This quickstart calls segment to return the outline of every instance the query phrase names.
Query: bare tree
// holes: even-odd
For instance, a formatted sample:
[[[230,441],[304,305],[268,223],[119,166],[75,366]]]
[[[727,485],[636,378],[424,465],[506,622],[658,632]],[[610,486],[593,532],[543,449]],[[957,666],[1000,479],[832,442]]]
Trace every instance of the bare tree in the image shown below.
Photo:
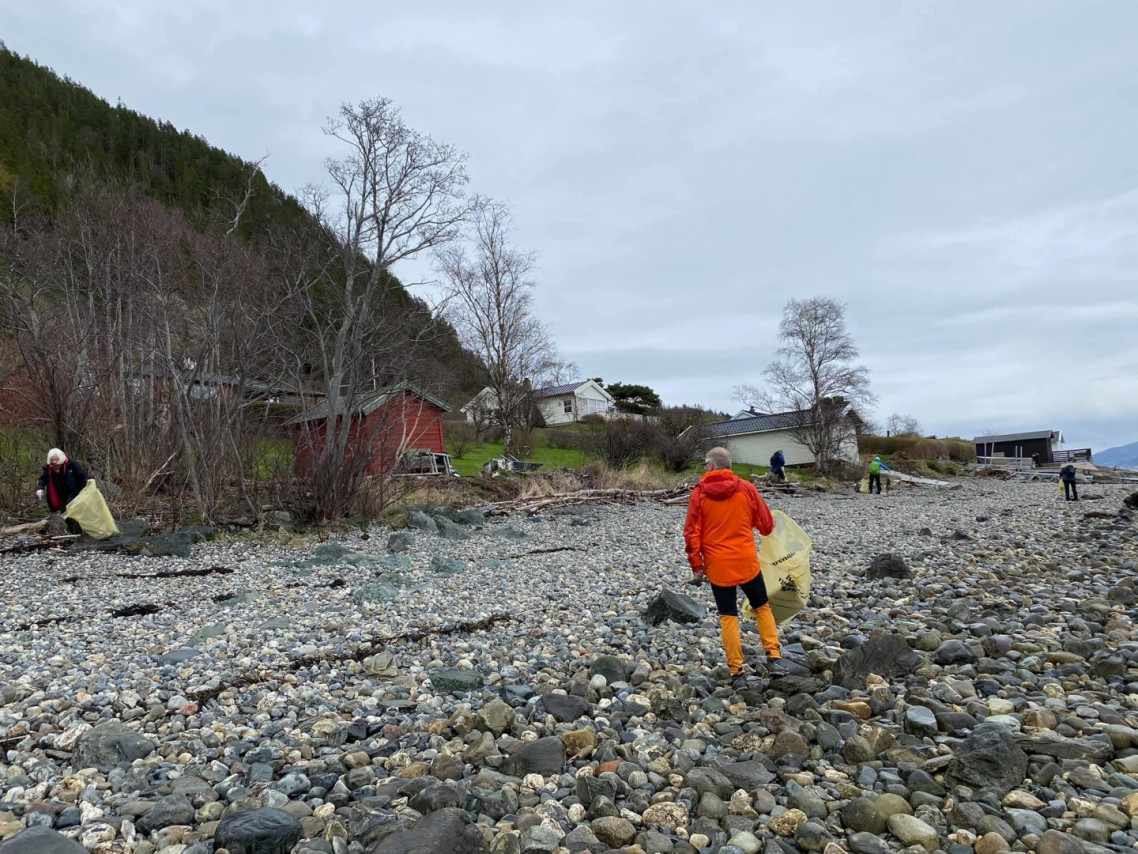
[[[779,331],[780,343],[776,357],[763,372],[768,384],[762,389],[746,385],[736,387],[735,398],[749,405],[756,405],[769,412],[787,411],[794,413],[793,434],[795,439],[811,451],[820,470],[827,472],[840,457],[841,446],[851,433],[849,411],[852,406],[869,404],[875,399],[869,388],[868,369],[853,363],[859,352],[846,327],[843,304],[825,296],[802,300],[792,299],[785,305]]]
[[[390,272],[393,264],[455,240],[475,203],[466,197],[465,155],[408,127],[389,99],[379,98],[345,106],[326,124],[325,133],[344,145],[345,157],[326,161],[332,191],[307,190],[308,207],[322,224],[327,244],[322,253],[307,253],[285,271],[284,278],[296,319],[285,327],[281,343],[283,360],[291,364],[298,388],[317,381],[326,417],[300,425],[310,458],[314,511],[319,518],[335,518],[347,509],[369,463],[366,453],[350,453],[350,446],[371,447],[380,437],[360,435],[355,413],[365,396],[405,378],[411,352],[429,325],[406,322],[421,310]]]
[[[921,426],[916,418],[910,415],[903,415],[895,412],[886,419],[886,428],[888,435],[904,437],[919,437],[921,433]]]
[[[508,208],[500,202],[483,202],[475,218],[470,248],[455,244],[438,254],[439,266],[449,286],[451,295],[447,313],[465,346],[481,358],[488,371],[494,417],[502,429],[506,453],[514,453],[517,436],[532,424],[533,388],[564,368],[548,330],[533,312],[533,275],[535,256],[511,246],[511,218]]]

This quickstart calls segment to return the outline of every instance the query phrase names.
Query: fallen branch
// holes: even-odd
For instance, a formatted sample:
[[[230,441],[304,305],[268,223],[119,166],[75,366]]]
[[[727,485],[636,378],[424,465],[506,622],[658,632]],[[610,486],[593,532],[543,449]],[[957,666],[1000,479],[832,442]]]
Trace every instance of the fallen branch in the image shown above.
[[[27,533],[40,533],[48,526],[48,519],[46,518],[35,522],[25,523],[0,529],[0,536],[16,535]]]
[[[522,512],[532,515],[553,508],[586,504],[630,504],[647,500],[658,500],[667,501],[682,494],[684,502],[689,487],[649,490],[631,490],[615,488],[607,489],[588,489],[552,496],[516,499],[492,504],[485,508],[486,515],[491,516]]]

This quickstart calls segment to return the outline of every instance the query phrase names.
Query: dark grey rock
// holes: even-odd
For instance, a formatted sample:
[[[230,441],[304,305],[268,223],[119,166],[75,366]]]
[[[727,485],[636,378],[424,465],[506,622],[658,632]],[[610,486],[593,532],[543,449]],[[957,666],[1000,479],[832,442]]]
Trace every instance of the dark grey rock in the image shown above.
[[[693,623],[701,621],[706,615],[706,610],[689,597],[665,587],[659,595],[651,601],[642,615],[644,620],[651,625],[658,625],[668,619],[678,623]]]
[[[513,542],[525,542],[532,541],[534,538],[530,535],[518,529],[511,526],[507,526],[499,530],[499,534],[504,538]]]
[[[1026,753],[1046,755],[1058,760],[1085,760],[1093,764],[1103,764],[1113,756],[1114,750],[1109,740],[1102,741],[1088,738],[1077,739],[1067,738],[1050,731],[1042,731],[1033,733],[1017,733],[1014,737],[1015,743]]]
[[[882,553],[873,558],[866,572],[866,578],[873,580],[886,578],[901,579],[909,579],[913,577],[913,573],[905,560],[898,555],[891,553]]]
[[[454,541],[463,541],[468,539],[470,535],[463,527],[442,514],[438,514],[432,517],[436,522],[440,536],[447,540]]]
[[[75,746],[72,758],[72,765],[76,769],[95,767],[104,773],[119,765],[127,765],[137,759],[145,758],[156,749],[156,745],[144,736],[125,728],[120,721],[112,719],[95,727],[81,736]]]
[[[942,644],[934,655],[934,662],[943,666],[958,664],[974,664],[979,658],[969,645],[960,640],[950,639]]]
[[[466,561],[456,558],[449,558],[438,555],[434,555],[431,559],[429,566],[430,571],[438,574],[449,575],[459,574],[465,572],[469,566]]]
[[[908,708],[905,712],[904,727],[906,732],[919,737],[935,737],[938,733],[938,726],[936,717],[933,711],[920,705]]]
[[[466,812],[462,809],[448,808],[428,813],[411,829],[390,836],[371,849],[371,854],[486,854],[489,850],[489,844],[479,829],[472,824]]]
[[[413,543],[413,537],[409,532],[403,531],[392,533],[388,540],[387,545],[389,552],[396,554],[407,552]]]
[[[30,827],[21,831],[0,844],[0,854],[86,854],[86,849],[75,841],[49,828],[43,827]]]
[[[548,736],[525,744],[515,753],[505,759],[501,766],[502,773],[521,778],[530,773],[536,773],[548,776],[561,773],[564,769],[566,758],[565,748],[560,739],[554,736]]]
[[[731,780],[722,772],[713,768],[700,766],[692,769],[685,775],[685,785],[689,786],[702,794],[709,792],[724,800],[729,800],[734,790]]]
[[[730,782],[734,788],[751,791],[774,780],[775,775],[762,760],[755,759],[728,763],[724,763],[717,768]]]
[[[170,665],[179,664],[204,654],[199,650],[188,647],[184,647],[164,654],[158,657],[158,663],[164,665]]]
[[[464,797],[456,787],[442,783],[437,783],[426,787],[412,797],[409,801],[409,806],[413,809],[424,814],[446,808],[457,807],[462,805]]]
[[[589,669],[589,676],[602,675],[609,684],[620,681],[627,681],[631,676],[634,667],[633,663],[611,655],[602,655],[594,659]]]
[[[976,790],[988,789],[1002,797],[1013,788],[1021,784],[1027,772],[1028,761],[1027,754],[1017,745],[1016,740],[1008,729],[997,724],[982,723],[958,746],[945,772],[945,781],[950,785],[964,785]]]
[[[172,794],[158,800],[154,805],[137,823],[137,828],[145,834],[173,825],[192,824],[195,813],[195,809],[186,796],[181,794]]]
[[[482,526],[486,524],[486,515],[482,510],[474,509],[458,510],[451,514],[452,520],[460,524],[472,526]]]
[[[432,534],[438,534],[438,526],[435,520],[431,516],[420,510],[413,509],[408,512],[408,525]]]
[[[301,828],[299,821],[284,810],[269,808],[261,808],[232,814],[221,820],[216,829],[214,840],[215,848],[224,848],[231,854],[288,854],[300,838]]]
[[[889,854],[890,850],[887,844],[878,835],[867,832],[859,832],[851,835],[847,841],[850,849],[855,854]]]
[[[864,688],[866,678],[871,672],[888,679],[909,673],[925,663],[924,656],[910,647],[898,633],[870,639],[840,656],[833,668],[833,682],[847,689]]]
[[[542,695],[541,703],[545,710],[559,722],[566,723],[574,721],[588,713],[591,707],[590,703],[585,698],[574,695],[567,695],[550,693]]]

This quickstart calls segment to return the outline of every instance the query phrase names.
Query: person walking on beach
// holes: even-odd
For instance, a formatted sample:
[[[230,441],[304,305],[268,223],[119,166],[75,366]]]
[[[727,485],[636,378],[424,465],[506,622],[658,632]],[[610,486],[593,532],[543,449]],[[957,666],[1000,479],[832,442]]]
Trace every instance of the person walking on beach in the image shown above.
[[[755,613],[761,641],[767,656],[767,671],[772,677],[788,673],[782,661],[776,622],[770,608],[752,529],[768,536],[775,528],[771,512],[753,484],[738,477],[731,469],[731,456],[727,449],[718,446],[708,451],[705,458],[705,474],[691,493],[683,532],[688,562],[696,579],[710,581],[719,618],[721,638],[732,681],[737,686],[745,683],[736,587],[742,589]]]
[[[881,495],[881,471],[891,471],[881,460],[879,456],[875,456],[868,466],[869,475],[868,488],[867,493],[873,494],[875,482],[877,494]]]
[[[777,479],[781,482],[785,482],[785,465],[786,463],[784,455],[780,448],[770,457],[771,472],[777,476]]]
[[[1076,468],[1073,464],[1069,463],[1060,470],[1060,478],[1062,482],[1066,501],[1078,501],[1077,486],[1076,480],[1077,474]]]

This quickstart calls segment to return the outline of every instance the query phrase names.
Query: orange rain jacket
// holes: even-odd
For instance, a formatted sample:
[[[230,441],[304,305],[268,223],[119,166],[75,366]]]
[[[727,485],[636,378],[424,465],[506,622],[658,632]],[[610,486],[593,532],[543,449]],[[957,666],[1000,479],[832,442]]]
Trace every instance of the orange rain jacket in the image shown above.
[[[694,571],[703,566],[711,583],[720,586],[739,585],[752,579],[761,571],[752,528],[767,536],[774,530],[774,522],[770,510],[754,485],[741,479],[729,469],[708,471],[692,491],[683,533],[688,561]]]

